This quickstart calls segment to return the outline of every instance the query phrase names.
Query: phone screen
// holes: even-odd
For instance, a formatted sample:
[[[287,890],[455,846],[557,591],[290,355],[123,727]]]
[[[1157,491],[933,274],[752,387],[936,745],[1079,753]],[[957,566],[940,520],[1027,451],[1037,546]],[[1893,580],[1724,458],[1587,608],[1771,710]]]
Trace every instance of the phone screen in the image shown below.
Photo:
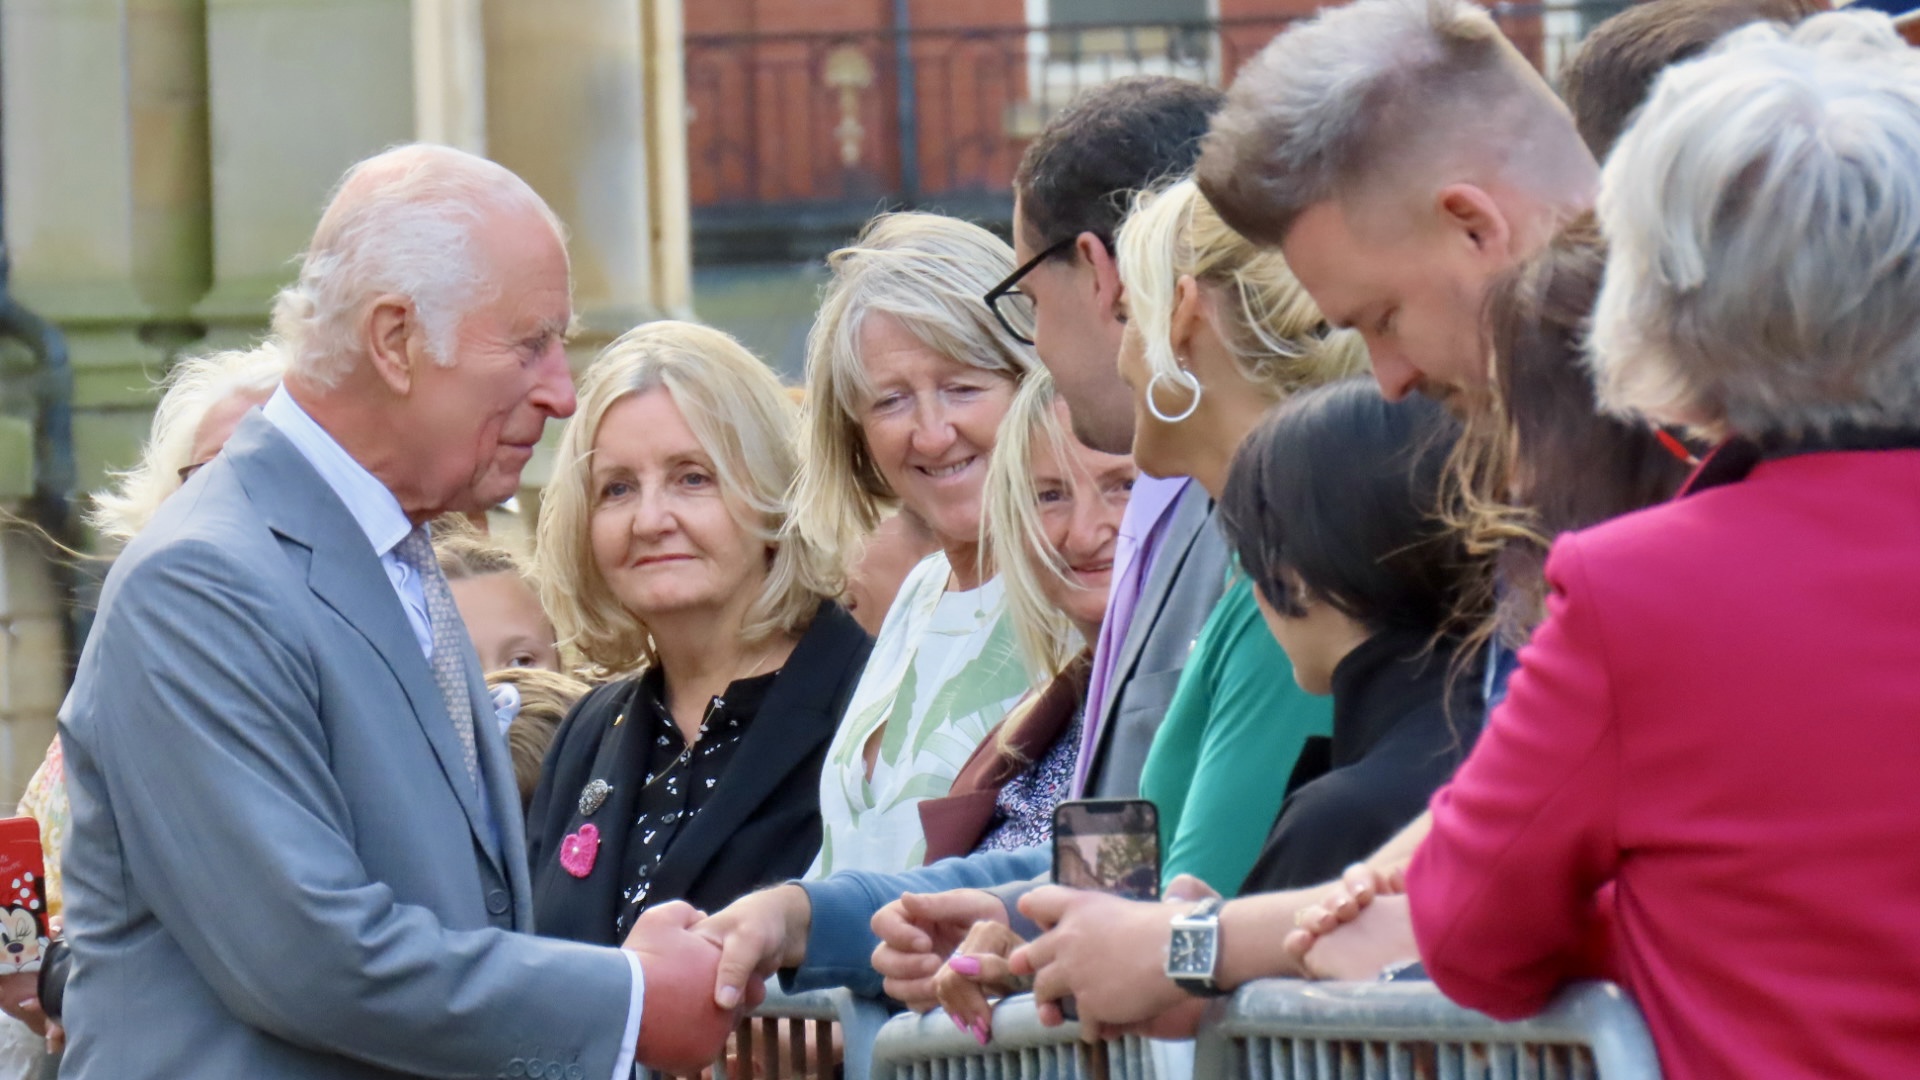
[[[1161,865],[1156,807],[1149,800],[1077,800],[1060,803],[1054,814],[1053,849],[1053,878],[1056,884],[1104,892],[1136,900],[1156,900],[1159,896]]]

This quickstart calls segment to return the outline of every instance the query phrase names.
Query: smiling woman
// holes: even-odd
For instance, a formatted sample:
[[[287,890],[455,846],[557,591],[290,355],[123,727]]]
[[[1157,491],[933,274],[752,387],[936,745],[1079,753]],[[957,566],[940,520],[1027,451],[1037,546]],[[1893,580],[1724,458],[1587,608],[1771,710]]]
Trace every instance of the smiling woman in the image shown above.
[[[822,781],[823,844],[814,874],[842,869],[903,870],[919,863],[925,847],[916,804],[945,792],[974,747],[1036,681],[1019,654],[982,528],[982,495],[994,442],[1019,383],[1039,366],[1031,349],[1002,326],[979,298],[1013,269],[1011,248],[980,227],[934,214],[892,214],[877,218],[853,245],[830,256],[833,275],[808,342],[808,454],[795,497],[799,530],[834,551],[848,552],[874,528],[885,509],[897,506],[925,522],[942,549],[919,565],[903,583],[881,629],[871,661],[836,737]]]
[[[626,675],[590,693],[569,713],[550,752],[528,816],[536,914],[541,933],[616,945],[644,909],[677,898],[714,910],[751,889],[801,872],[820,841],[818,781],[827,745],[867,657],[871,640],[829,596],[835,573],[826,554],[803,536],[784,534],[797,459],[794,409],[771,372],[730,337],[694,324],[661,321],[630,331],[598,357],[583,378],[579,410],[562,435],[558,469],[544,500],[536,565],[543,595],[561,634],[603,673]]]

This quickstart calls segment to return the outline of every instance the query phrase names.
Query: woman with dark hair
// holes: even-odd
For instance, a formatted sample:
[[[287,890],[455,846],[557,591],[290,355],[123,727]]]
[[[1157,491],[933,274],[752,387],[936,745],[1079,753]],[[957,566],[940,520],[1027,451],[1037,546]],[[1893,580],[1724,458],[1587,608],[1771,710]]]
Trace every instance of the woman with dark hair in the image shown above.
[[[1477,733],[1480,712],[1473,653],[1445,629],[1486,569],[1467,554],[1459,537],[1434,513],[1458,427],[1441,406],[1422,395],[1387,403],[1370,379],[1354,379],[1303,393],[1269,416],[1240,447],[1221,498],[1221,522],[1241,565],[1252,581],[1261,614],[1292,662],[1295,679],[1306,692],[1333,696],[1333,735],[1311,739],[1295,766],[1271,834],[1241,892],[1285,890],[1324,881],[1371,852],[1421,813],[1431,793],[1450,775]]]

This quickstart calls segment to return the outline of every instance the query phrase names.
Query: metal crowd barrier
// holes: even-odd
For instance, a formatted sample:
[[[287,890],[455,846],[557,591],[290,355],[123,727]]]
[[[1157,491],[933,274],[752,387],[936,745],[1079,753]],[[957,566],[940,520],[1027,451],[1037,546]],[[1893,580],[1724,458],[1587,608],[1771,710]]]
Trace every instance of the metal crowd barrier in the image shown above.
[[[957,1030],[944,1011],[924,1015],[902,1014],[885,1023],[873,1048],[871,1080],[1160,1080],[1154,1045],[1150,1041],[1131,1036],[1089,1045],[1080,1041],[1077,1023],[1051,1028],[1041,1025],[1030,994],[1000,1001],[993,1014],[992,1041],[983,1047],[968,1033]]]
[[[784,995],[770,981],[766,1000],[738,1025],[725,1050],[712,1067],[712,1080],[868,1080],[873,1044],[889,1013],[883,1005],[840,989]],[[672,1080],[667,1074],[639,1072],[652,1080]]]
[[[1202,1031],[1196,1046],[1195,1076],[1207,1080],[1395,1080],[1416,1077],[1438,1080],[1660,1080],[1658,1059],[1638,1008],[1612,983],[1582,983],[1569,988],[1542,1015],[1506,1024],[1450,1002],[1429,983],[1318,983],[1270,979],[1244,987]]]

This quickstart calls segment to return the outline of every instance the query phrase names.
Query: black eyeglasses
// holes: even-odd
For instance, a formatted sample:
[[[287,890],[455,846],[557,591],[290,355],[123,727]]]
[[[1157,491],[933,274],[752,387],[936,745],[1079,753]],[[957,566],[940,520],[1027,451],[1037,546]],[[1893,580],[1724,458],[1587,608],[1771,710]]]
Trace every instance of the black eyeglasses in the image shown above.
[[[1068,237],[1053,244],[1023,264],[985,294],[984,300],[1008,334],[1021,343],[1032,346],[1035,314],[1032,298],[1018,288],[1019,282],[1045,260],[1073,246],[1078,237]]]

